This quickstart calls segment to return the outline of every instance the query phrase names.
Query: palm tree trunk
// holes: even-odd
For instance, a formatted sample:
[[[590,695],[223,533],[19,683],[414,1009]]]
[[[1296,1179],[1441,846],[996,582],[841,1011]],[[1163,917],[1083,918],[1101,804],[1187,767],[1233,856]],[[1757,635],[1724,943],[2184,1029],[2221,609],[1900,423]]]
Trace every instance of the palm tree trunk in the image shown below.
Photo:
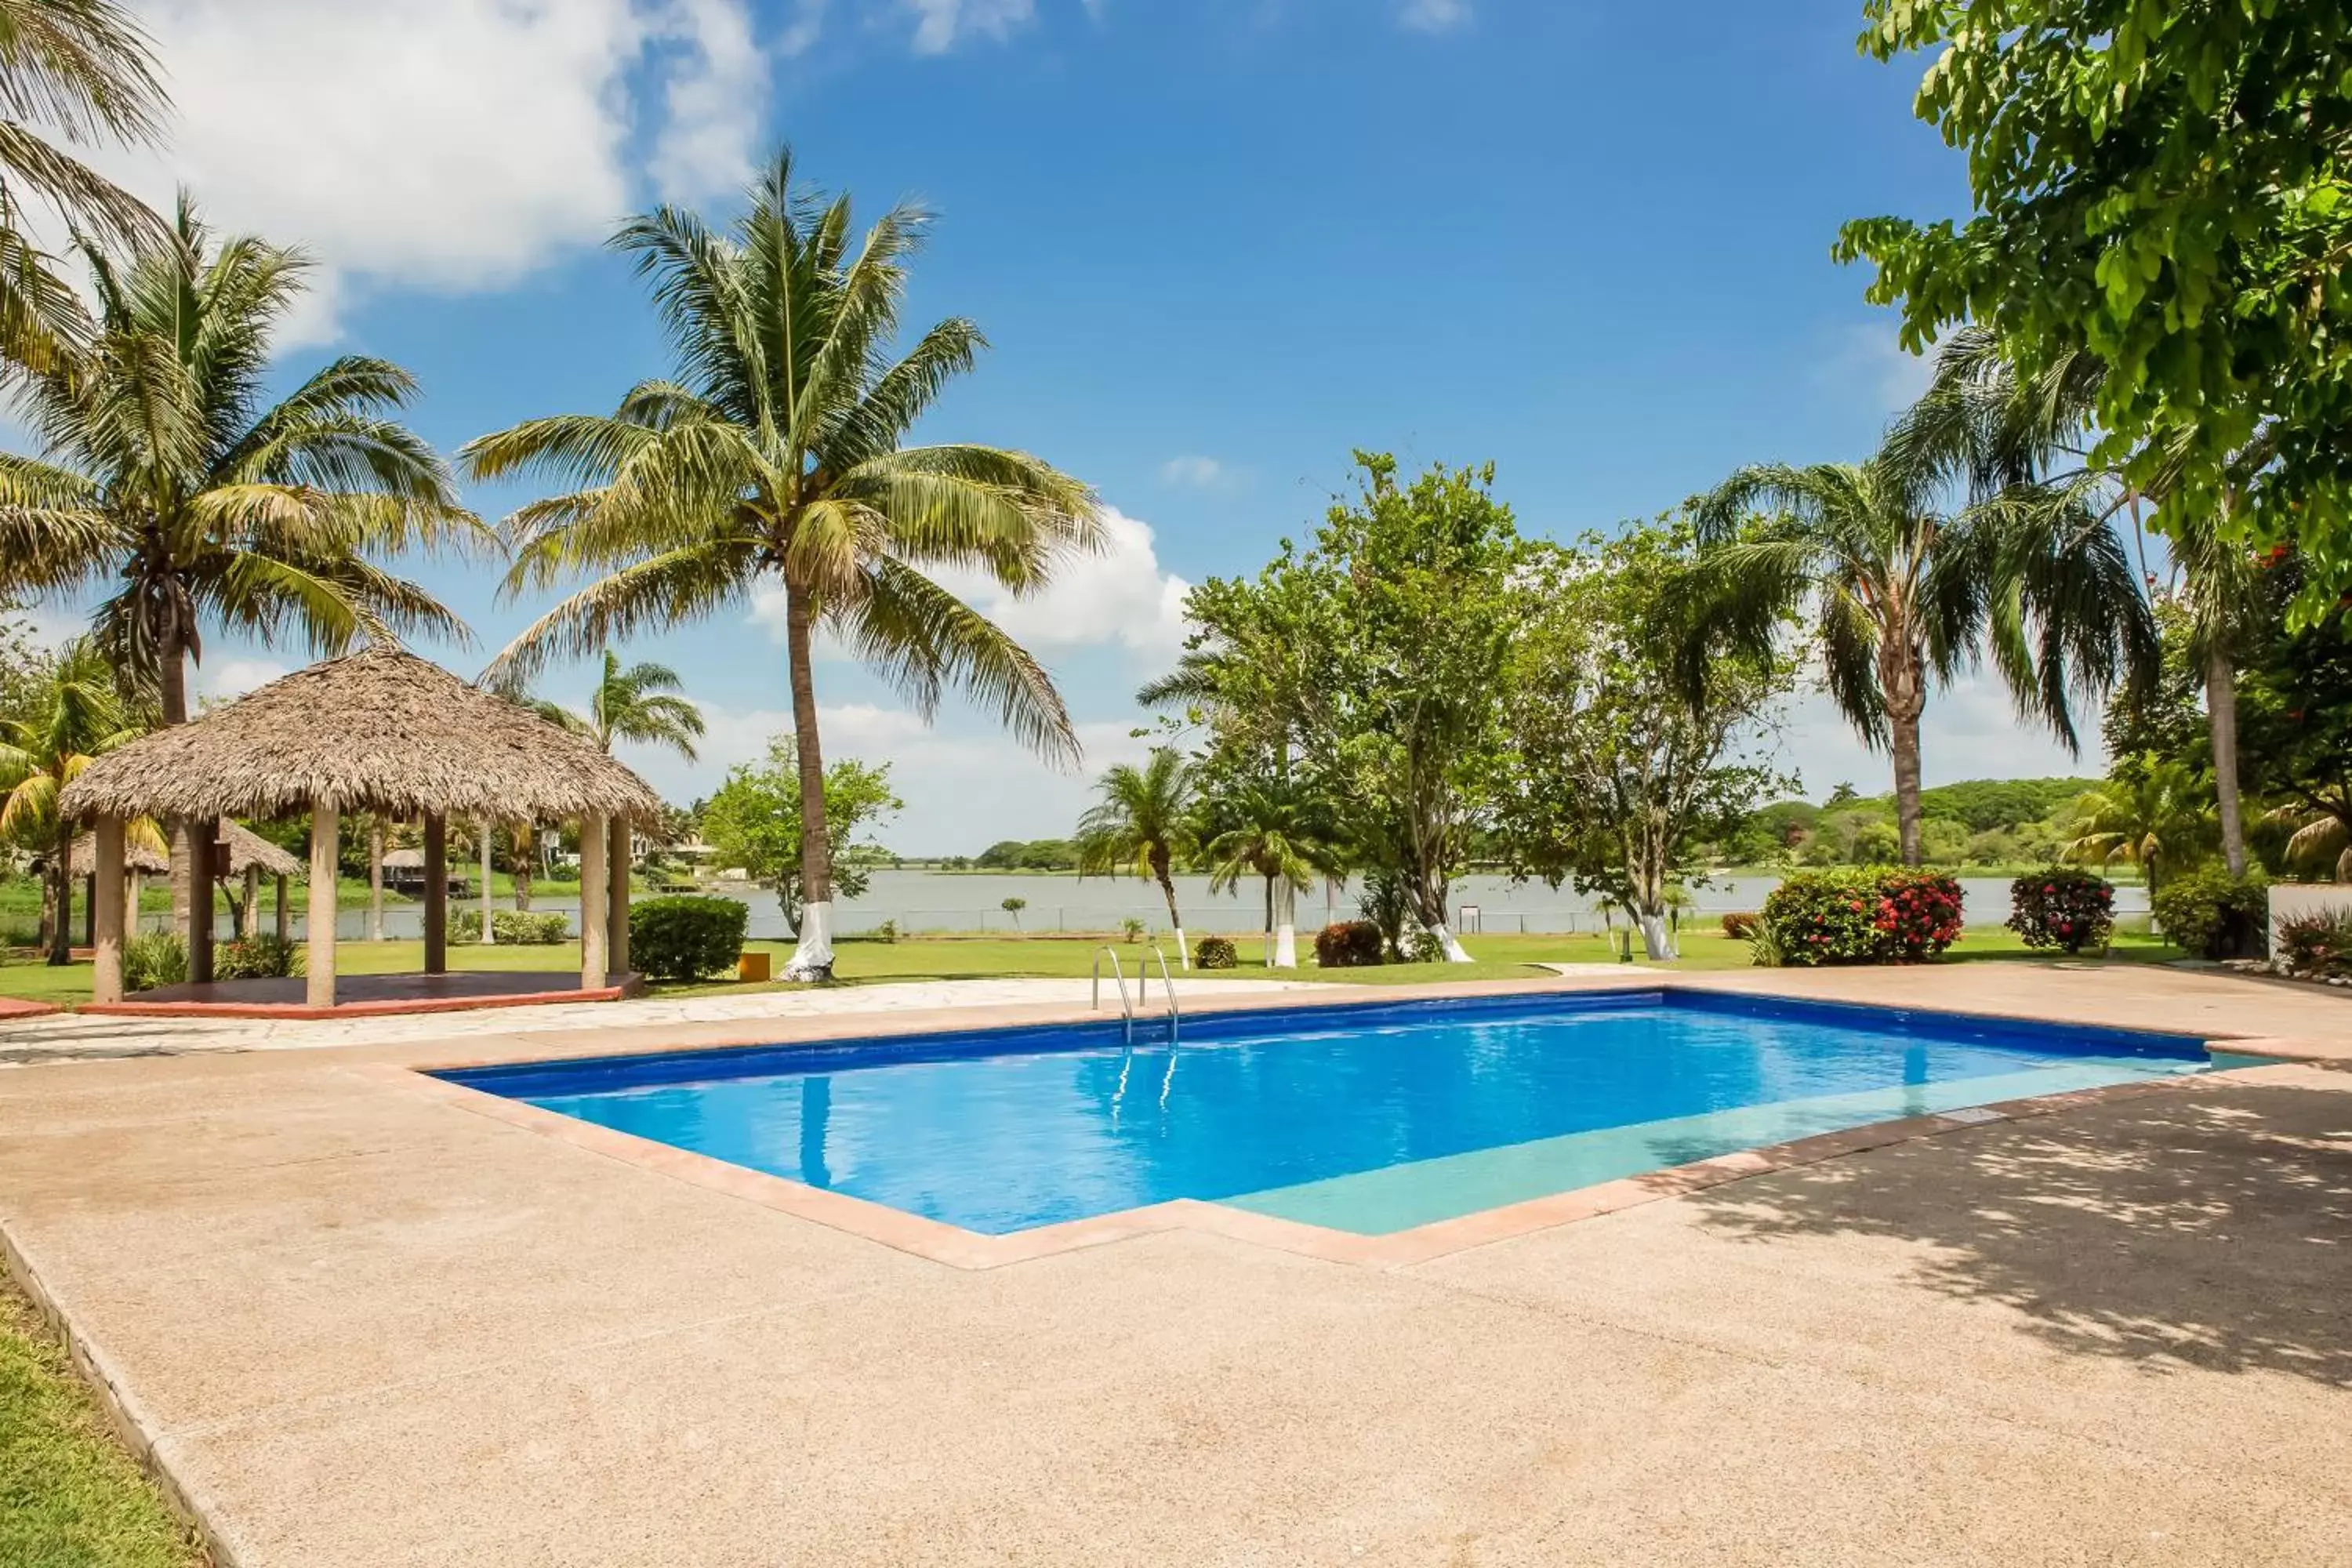
[[[515,906],[517,912],[529,912],[531,909],[532,885],[532,860],[537,852],[539,829],[535,823],[526,823],[519,831],[520,852],[516,857],[513,879]]]
[[[53,888],[53,908],[47,963],[56,967],[70,963],[72,880],[69,863],[74,823],[60,814],[48,870]]]
[[[1889,712],[1901,860],[1906,867],[1918,868],[1923,862],[1921,826],[1921,754],[1919,712],[1915,707],[1908,711]]]
[[[1176,945],[1179,949],[1180,969],[1190,970],[1191,963],[1172,880],[1164,868],[1158,868],[1155,872],[1167,906]]]
[[[787,582],[787,651],[800,790],[802,903],[795,950],[785,972],[788,979],[830,981],[833,970],[831,868],[824,790],[824,774],[812,667],[812,608],[805,590]]]
[[[158,640],[158,682],[162,723],[168,727],[187,721],[186,672],[184,644],[176,625],[166,625]],[[192,842],[187,825],[173,819],[164,824],[169,836],[169,881],[172,903],[172,930],[185,931],[191,906],[194,874]]]
[[[2242,879],[2247,873],[2247,856],[2239,776],[2234,670],[2231,660],[2218,638],[2207,656],[2204,677],[2223,853],[2230,876]]]
[[[1274,967],[1274,896],[1275,878],[1269,874],[1265,879],[1265,923],[1264,927],[1265,963],[1267,967]]]

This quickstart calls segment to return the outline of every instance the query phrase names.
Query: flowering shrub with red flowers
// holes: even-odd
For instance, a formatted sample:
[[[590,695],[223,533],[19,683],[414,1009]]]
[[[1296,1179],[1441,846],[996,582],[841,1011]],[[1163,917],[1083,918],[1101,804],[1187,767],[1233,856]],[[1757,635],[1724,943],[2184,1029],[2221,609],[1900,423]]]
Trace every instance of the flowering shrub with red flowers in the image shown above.
[[[1958,880],[1945,874],[1926,871],[1880,868],[1791,875],[1766,899],[1760,919],[1786,964],[1801,965],[1915,962],[1939,956],[1961,933],[1962,894]]]
[[[2080,868],[2054,868],[2016,879],[2011,887],[2012,913],[2006,923],[2032,949],[2057,949],[2077,954],[2088,948],[2104,948],[2112,931],[2115,889],[2110,881]]]
[[[2340,979],[2352,975],[2352,914],[2341,911],[2322,911],[2284,921],[2279,924],[2276,959],[2284,972],[2294,977],[2311,979]]]

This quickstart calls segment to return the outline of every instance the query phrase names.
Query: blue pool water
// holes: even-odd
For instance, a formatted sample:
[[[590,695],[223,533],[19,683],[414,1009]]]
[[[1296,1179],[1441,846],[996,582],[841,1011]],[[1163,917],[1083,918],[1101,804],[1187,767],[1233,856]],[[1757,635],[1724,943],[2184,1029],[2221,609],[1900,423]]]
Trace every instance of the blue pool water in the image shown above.
[[[984,1233],[999,1234],[1187,1196],[1364,1234],[1379,1234],[1733,1151],[1898,1117],[2207,1068],[2202,1044],[2183,1037],[2016,1024],[1942,1015],[1651,991],[1342,1006],[1192,1016],[1171,1052],[1162,1022],[1141,1023],[1129,1049],[1117,1022],[449,1071],[446,1078],[636,1135]]]

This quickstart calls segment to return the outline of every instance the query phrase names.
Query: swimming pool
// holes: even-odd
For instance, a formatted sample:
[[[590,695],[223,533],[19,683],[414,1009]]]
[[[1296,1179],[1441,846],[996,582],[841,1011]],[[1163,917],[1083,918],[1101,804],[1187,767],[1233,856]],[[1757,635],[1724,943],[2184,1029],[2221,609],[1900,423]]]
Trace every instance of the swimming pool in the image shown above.
[[[1187,1196],[1363,1235],[1379,1235],[1694,1160],[1905,1116],[2207,1068],[2204,1045],[2191,1037],[1691,992],[1641,990],[1193,1014],[1171,1050],[1164,1020],[1139,1021],[1130,1047],[1118,1021],[448,1070],[438,1077],[657,1142],[993,1236]]]

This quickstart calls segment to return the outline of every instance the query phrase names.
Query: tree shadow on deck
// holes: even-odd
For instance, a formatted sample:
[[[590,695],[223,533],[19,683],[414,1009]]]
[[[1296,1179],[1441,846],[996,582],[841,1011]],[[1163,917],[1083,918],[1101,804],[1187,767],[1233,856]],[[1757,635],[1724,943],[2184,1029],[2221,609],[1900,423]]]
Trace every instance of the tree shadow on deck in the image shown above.
[[[2158,1373],[2182,1364],[2222,1372],[2273,1371],[2352,1388],[2352,1074],[2311,1073],[2297,1084],[2207,1084],[1960,1131],[1687,1194],[1709,1233],[1754,1242],[1803,1236],[1867,1235],[1928,1244],[1935,1251],[1916,1266],[1913,1282],[1954,1298],[1997,1302],[2023,1314],[2030,1331],[2066,1352],[2124,1358]]]

